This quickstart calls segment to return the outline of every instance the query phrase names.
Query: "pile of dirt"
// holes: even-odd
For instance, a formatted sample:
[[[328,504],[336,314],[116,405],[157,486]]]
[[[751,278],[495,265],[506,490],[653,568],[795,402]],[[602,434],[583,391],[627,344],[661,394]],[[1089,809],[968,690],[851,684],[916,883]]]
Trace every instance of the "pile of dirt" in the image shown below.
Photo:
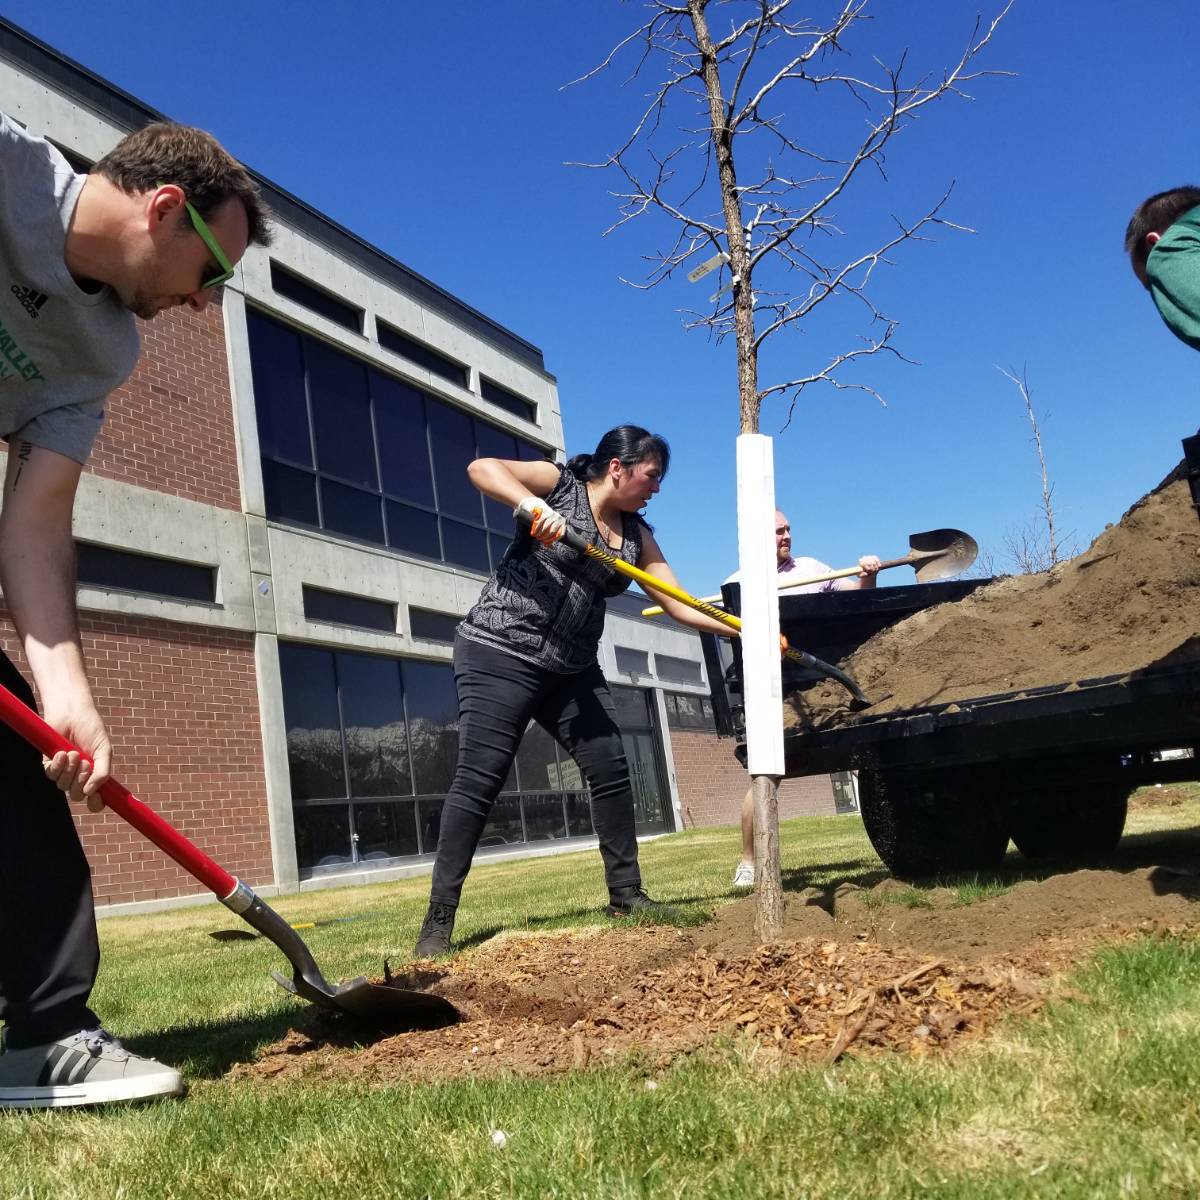
[[[871,638],[843,664],[871,697],[884,697],[866,711],[868,716],[999,693],[1125,673],[1149,666],[1200,658],[1200,522],[1180,470],[1130,509],[1118,525],[1108,527],[1084,553],[1043,573],[999,579],[962,600],[923,611]],[[827,681],[787,698],[784,724],[828,725],[847,715],[845,690]]]
[[[390,1081],[565,1072],[635,1056],[649,1074],[721,1037],[738,1036],[759,1055],[832,1063],[847,1052],[925,1054],[979,1036],[1004,1014],[1035,1011],[1049,995],[1064,994],[1058,977],[1099,939],[1115,940],[1149,929],[1184,930],[1199,920],[1200,878],[1156,868],[1127,873],[1086,871],[1021,885],[996,898],[964,906],[949,891],[918,894],[890,879],[869,892],[846,886],[827,894],[813,892],[789,897],[783,940],[754,947],[752,898],[726,906],[710,926],[686,931],[656,925],[573,932],[503,935],[435,969],[421,967],[421,985],[454,1001],[463,1015],[462,1023],[441,1029],[398,1033],[362,1043],[361,1032],[321,1013],[233,1073],[241,1077],[273,1080],[297,1075]],[[915,896],[927,907],[907,909],[902,902]]]

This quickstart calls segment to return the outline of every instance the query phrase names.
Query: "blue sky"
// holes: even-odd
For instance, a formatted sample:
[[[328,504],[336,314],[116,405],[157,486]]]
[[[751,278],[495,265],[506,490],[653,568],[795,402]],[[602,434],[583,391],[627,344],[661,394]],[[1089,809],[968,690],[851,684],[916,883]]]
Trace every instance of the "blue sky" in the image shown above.
[[[600,235],[616,216],[608,176],[563,165],[602,156],[625,136],[643,88],[620,70],[564,92],[560,86],[597,64],[641,20],[641,5],[607,0],[470,0],[438,5],[368,0],[351,5],[215,0],[192,10],[130,0],[120,4],[7,0],[5,16],[170,117],[207,128],[255,169],[539,346],[558,381],[570,452],[590,448],[609,425],[631,419],[666,435],[675,450],[671,474],[648,516],[685,587],[710,592],[736,561],[734,448],[738,413],[733,351],[682,329],[679,311],[713,289],[678,280],[646,293],[621,284],[663,240],[663,228],[637,222],[607,239]],[[901,248],[879,282],[878,299],[900,323],[897,342],[916,367],[875,359],[854,374],[883,393],[888,407],[859,392],[809,391],[783,433],[784,405],[767,402],[761,429],[776,436],[777,493],[795,528],[796,549],[842,567],[866,552],[899,557],[911,531],[947,525],[966,529],[996,551],[1006,530],[1032,517],[1040,495],[1037,467],[1019,394],[994,365],[1027,369],[1054,479],[1059,520],[1083,545],[1165,475],[1199,422],[1200,359],[1167,332],[1131,275],[1120,242],[1131,208],[1152,190],[1200,179],[1196,115],[1200,110],[1195,1],[1017,0],[984,64],[1015,75],[973,84],[974,101],[937,104],[889,157],[889,189],[872,184],[838,210],[844,229],[876,225],[892,211],[911,216],[955,183],[946,216],[977,231]],[[957,0],[922,0],[901,6],[879,0],[879,18],[851,48],[888,56],[908,46],[915,64],[946,63],[968,35],[978,5]],[[832,321],[788,343],[786,354],[803,368],[845,348],[850,327]],[[812,123],[800,94],[787,104],[789,121]],[[815,17],[832,5],[814,0],[803,8]]]

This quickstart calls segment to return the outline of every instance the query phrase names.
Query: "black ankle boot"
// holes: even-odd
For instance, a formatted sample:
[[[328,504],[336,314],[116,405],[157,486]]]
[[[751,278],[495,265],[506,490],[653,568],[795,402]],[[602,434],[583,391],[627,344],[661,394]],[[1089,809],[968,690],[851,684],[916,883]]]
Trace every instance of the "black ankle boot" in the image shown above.
[[[613,917],[641,916],[669,922],[679,921],[682,917],[680,910],[650,898],[641,886],[610,888],[610,902],[607,909],[608,916]]]
[[[431,902],[420,930],[413,954],[414,958],[430,958],[448,954],[450,950],[450,941],[456,914],[456,905],[445,903]]]

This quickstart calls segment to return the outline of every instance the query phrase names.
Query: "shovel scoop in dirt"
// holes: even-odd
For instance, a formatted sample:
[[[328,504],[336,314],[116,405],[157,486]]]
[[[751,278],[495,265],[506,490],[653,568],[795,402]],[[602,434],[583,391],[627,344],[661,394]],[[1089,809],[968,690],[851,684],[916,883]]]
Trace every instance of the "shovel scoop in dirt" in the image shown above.
[[[323,1009],[339,1012],[360,1023],[388,1030],[441,1027],[461,1019],[457,1009],[444,998],[432,994],[372,983],[363,976],[337,985],[326,981],[307,947],[297,933],[248,886],[227,872],[112,777],[102,783],[99,792],[107,807],[119,815],[216,895],[219,901],[278,947],[293,969],[291,980],[275,971],[271,975],[285,990]],[[7,689],[0,685],[0,719],[45,756],[77,750]]]

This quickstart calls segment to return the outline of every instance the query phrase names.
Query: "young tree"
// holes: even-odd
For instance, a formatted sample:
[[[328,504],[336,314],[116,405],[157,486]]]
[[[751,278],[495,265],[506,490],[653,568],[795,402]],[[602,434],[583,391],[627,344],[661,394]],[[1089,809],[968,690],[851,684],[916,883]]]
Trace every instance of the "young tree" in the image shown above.
[[[1041,495],[1038,515],[1019,527],[1010,528],[1004,535],[1005,557],[1020,574],[1029,574],[1048,570],[1060,562],[1073,557],[1077,550],[1072,534],[1063,534],[1056,522],[1053,498],[1055,488],[1050,479],[1043,443],[1041,425],[1050,415],[1045,412],[1040,421],[1034,408],[1026,370],[1005,369],[997,366],[997,370],[1016,386],[1021,396],[1032,431],[1031,440],[1034,446],[1040,473]]]
[[[894,216],[883,234],[849,205],[868,175],[886,180],[885,160],[897,137],[937,100],[965,95],[964,86],[991,72],[976,66],[1006,10],[984,25],[978,18],[959,55],[942,71],[911,72],[905,49],[852,61],[852,44],[866,33],[868,0],[849,0],[830,9],[827,0],[809,0],[809,8],[827,8],[825,17],[801,16],[797,0],[647,0],[648,19],[577,84],[637,51],[632,79],[654,73],[652,88],[632,131],[602,163],[577,164],[610,170],[620,176],[620,216],[608,232],[641,217],[659,217],[671,231],[667,249],[646,256],[652,266],[639,287],[656,288],[687,268],[693,282],[715,272],[719,286],[705,310],[687,312],[685,325],[735,343],[739,418],[739,508],[748,740],[756,801],[757,934],[766,941],[778,936],[782,921],[776,785],[782,770],[782,747],[759,758],[767,769],[755,771],[755,739],[779,738],[779,652],[771,647],[778,625],[770,531],[774,508],[773,481],[751,480],[752,446],[764,400],[783,398],[789,419],[801,394],[818,384],[879,395],[869,383],[851,378],[848,369],[877,354],[901,355],[893,341],[897,323],[879,308],[870,294],[871,278],[897,247],[950,223],[942,214],[949,190],[914,216]],[[760,352],[776,336],[809,325],[828,307],[847,302],[860,309],[865,329],[856,343],[787,357],[805,364],[765,383],[759,379]],[[751,697],[769,692],[776,698],[774,718],[750,719]],[[864,227],[856,238],[840,222],[847,212]],[[770,439],[764,439],[767,471],[770,477]]]

